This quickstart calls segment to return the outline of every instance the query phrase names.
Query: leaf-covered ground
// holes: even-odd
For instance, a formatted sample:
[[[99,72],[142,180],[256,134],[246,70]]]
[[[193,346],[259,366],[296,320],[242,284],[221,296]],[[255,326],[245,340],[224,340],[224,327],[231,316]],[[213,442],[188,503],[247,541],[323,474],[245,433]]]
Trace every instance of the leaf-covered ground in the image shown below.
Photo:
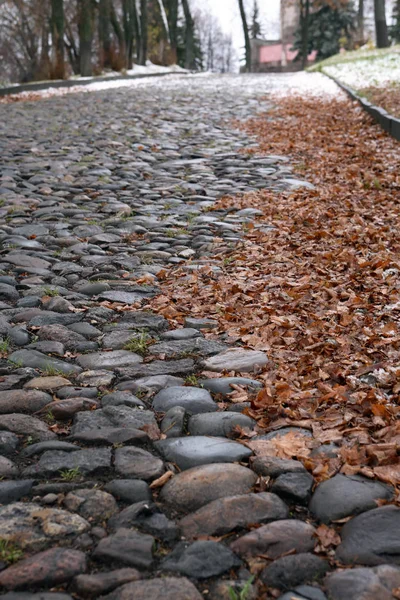
[[[221,199],[219,206],[261,209],[262,213],[248,232],[244,243],[232,251],[226,250],[215,257],[216,264],[223,268],[222,274],[214,272],[211,265],[189,275],[176,269],[165,272],[162,296],[152,301],[152,307],[172,321],[179,322],[188,314],[218,318],[219,329],[248,347],[265,350],[271,359],[268,368],[257,375],[266,385],[253,401],[249,413],[257,418],[261,429],[269,431],[286,424],[304,427],[314,432],[314,439],[296,435],[268,441],[243,440],[259,454],[300,458],[319,481],[339,472],[350,474],[360,472],[369,477],[400,485],[398,452],[400,441],[399,403],[400,373],[400,145],[383,132],[356,104],[349,101],[292,97],[280,99],[277,109],[240,125],[259,139],[257,151],[293,157],[301,176],[314,184],[314,190],[304,188],[281,194],[265,192]],[[337,457],[311,452],[316,441],[339,447]],[[236,394],[243,400],[243,391],[237,390]]]
[[[391,85],[383,87],[373,86],[365,88],[359,91],[370,101],[375,105],[382,107],[390,114],[400,119],[400,85],[397,83],[392,83]]]

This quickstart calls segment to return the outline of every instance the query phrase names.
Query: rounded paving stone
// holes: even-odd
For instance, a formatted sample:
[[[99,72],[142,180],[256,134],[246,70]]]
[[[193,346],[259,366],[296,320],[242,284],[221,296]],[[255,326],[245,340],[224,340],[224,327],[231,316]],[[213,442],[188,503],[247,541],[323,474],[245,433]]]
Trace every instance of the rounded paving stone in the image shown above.
[[[283,590],[287,590],[300,584],[312,582],[324,576],[329,569],[329,563],[321,558],[310,553],[300,553],[279,558],[274,561],[261,572],[261,580],[265,585]]]
[[[161,597],[164,600],[203,600],[203,597],[189,580],[183,577],[176,578],[174,577],[161,577],[163,578],[139,581],[127,584],[120,587],[112,593],[107,595],[104,600],[131,600],[134,598],[149,600],[160,600]]]
[[[188,540],[204,535],[216,536],[225,534],[236,528],[245,528],[251,524],[262,523],[279,519],[283,519],[289,515],[289,509],[279,497],[269,493],[265,492],[256,494],[248,494],[218,499],[202,507],[195,512],[184,517],[179,524],[183,534]]]
[[[252,455],[252,451],[241,444],[224,438],[201,436],[187,436],[189,437],[167,439],[155,442],[155,447],[165,459],[174,463],[182,470],[189,469],[196,466],[213,463],[230,462],[242,461]]]
[[[155,411],[164,413],[177,406],[181,406],[189,414],[196,414],[216,411],[218,407],[212,399],[210,393],[203,389],[192,387],[180,387],[172,386],[158,392],[153,400],[152,406]]]
[[[342,543],[337,547],[336,556],[343,564],[378,565],[387,563],[400,564],[400,508],[388,505],[365,512],[353,518],[345,524],[341,532]]]
[[[188,577],[196,579],[206,579],[222,574],[230,569],[239,567],[241,563],[240,559],[230,550],[225,546],[219,543],[212,541],[198,541],[191,544],[183,542],[178,544],[170,554],[162,561],[161,566],[164,571],[176,571]]]
[[[302,521],[294,519],[281,519],[258,528],[248,533],[231,543],[230,547],[236,553],[241,556],[256,556],[260,555],[267,556],[271,559],[276,559],[283,555],[293,551],[300,553],[308,552],[313,550],[316,542],[315,533],[315,528],[308,524]]]
[[[213,464],[192,468],[175,476],[162,487],[160,497],[169,507],[186,512],[191,512],[210,502],[219,498],[247,493],[251,492],[258,477],[249,469],[239,465],[226,463],[228,464]]]
[[[325,523],[341,519],[352,515],[356,515],[363,512],[376,507],[379,500],[390,500],[393,496],[393,488],[380,482],[374,481],[361,476],[347,476],[339,474],[330,479],[319,484],[312,497],[309,508],[316,518]]]
[[[77,550],[57,548],[52,548],[23,560],[12,566],[0,573],[0,585],[8,589],[30,589],[38,587],[47,586],[51,587],[68,581],[77,575],[86,571],[87,565],[86,555],[82,552]]]

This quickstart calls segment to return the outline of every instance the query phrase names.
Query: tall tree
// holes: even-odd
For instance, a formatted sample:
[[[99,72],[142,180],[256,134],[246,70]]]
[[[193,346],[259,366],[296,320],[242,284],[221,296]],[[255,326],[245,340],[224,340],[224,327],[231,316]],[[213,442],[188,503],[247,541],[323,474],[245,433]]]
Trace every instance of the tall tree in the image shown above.
[[[172,62],[177,63],[178,36],[178,0],[166,0],[165,5],[167,15],[169,30],[169,34],[170,44],[172,56]]]
[[[78,27],[79,33],[79,46],[80,68],[80,72],[81,76],[92,76],[92,51],[93,29],[93,9],[92,0],[78,0],[79,4],[79,23]]]
[[[262,35],[262,30],[259,18],[259,9],[257,0],[254,0],[252,17],[252,21],[250,30],[251,32],[251,38],[254,39],[258,39],[263,36]]]
[[[112,66],[111,47],[111,0],[99,0],[98,7],[98,19],[100,50],[100,63],[102,67],[108,68]]]
[[[374,0],[374,14],[375,20],[376,40],[376,44],[378,48],[384,48],[389,46],[390,44],[387,25],[386,18],[385,4],[385,0]]]
[[[138,63],[141,65],[145,65],[147,60],[147,53],[148,31],[148,11],[147,0],[140,0],[140,35],[139,44]]]
[[[53,56],[52,65],[52,70],[51,77],[57,79],[63,79],[65,74],[64,51],[64,9],[63,0],[51,0],[51,32]]]
[[[310,7],[310,0],[300,0],[300,18],[301,40],[301,51],[302,67],[304,70],[307,65],[308,56],[309,36]]]
[[[239,5],[239,9],[242,22],[242,26],[244,35],[245,45],[245,68],[247,72],[251,72],[251,47],[249,31],[243,0],[238,0]]]
[[[359,41],[362,45],[364,41],[364,0],[359,0],[358,6],[357,19],[357,25]]]
[[[193,69],[195,66],[195,42],[194,21],[191,12],[188,0],[182,0],[182,5],[184,13],[185,21],[185,65],[184,65],[186,69]]]
[[[395,5],[394,3],[392,18],[393,24],[390,30],[390,35],[392,40],[396,43],[400,43],[400,0],[396,0]]]

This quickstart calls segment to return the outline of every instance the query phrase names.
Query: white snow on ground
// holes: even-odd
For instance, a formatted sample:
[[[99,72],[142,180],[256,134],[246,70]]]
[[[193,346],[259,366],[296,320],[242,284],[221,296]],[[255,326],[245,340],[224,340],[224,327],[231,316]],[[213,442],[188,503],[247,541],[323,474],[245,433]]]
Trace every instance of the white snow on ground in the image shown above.
[[[359,89],[371,86],[375,86],[382,87],[388,84],[400,81],[400,54],[393,52],[381,57],[377,57],[370,60],[366,59],[342,63],[337,65],[327,66],[323,67],[323,71],[339,80],[343,83],[355,89]]]
[[[181,74],[179,72],[168,77],[112,80],[92,82],[84,86],[75,86],[68,88],[48,88],[47,90],[26,92],[13,95],[14,97],[27,98],[33,95],[45,98],[73,93],[84,93],[108,90],[119,88],[136,88],[146,86],[166,89],[179,87],[183,92],[194,85],[201,87],[205,94],[208,90],[219,90],[222,94],[225,86],[229,84],[229,89],[236,87],[240,88],[240,92],[250,96],[271,95],[283,97],[294,95],[309,96],[329,99],[332,98],[345,99],[345,95],[339,87],[329,78],[319,73],[310,73],[302,72],[278,74],[220,75],[207,73],[191,74]]]

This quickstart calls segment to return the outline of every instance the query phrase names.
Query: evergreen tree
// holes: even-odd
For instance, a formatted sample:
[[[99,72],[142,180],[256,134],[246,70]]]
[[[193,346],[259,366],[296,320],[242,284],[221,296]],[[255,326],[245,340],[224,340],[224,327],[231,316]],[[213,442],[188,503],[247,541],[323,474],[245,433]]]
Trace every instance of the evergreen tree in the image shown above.
[[[304,60],[304,55],[308,56],[312,51],[317,51],[317,60],[322,60],[340,52],[341,39],[345,37],[348,38],[352,32],[356,27],[356,13],[351,2],[341,6],[326,4],[314,12],[310,12],[308,19],[307,44],[305,46],[303,36],[304,27],[300,25],[295,35],[294,49],[299,51],[296,60]]]
[[[391,28],[390,29],[390,36],[392,40],[396,43],[400,43],[400,0],[396,0],[395,4],[394,4],[392,17],[393,19],[393,24]]]

